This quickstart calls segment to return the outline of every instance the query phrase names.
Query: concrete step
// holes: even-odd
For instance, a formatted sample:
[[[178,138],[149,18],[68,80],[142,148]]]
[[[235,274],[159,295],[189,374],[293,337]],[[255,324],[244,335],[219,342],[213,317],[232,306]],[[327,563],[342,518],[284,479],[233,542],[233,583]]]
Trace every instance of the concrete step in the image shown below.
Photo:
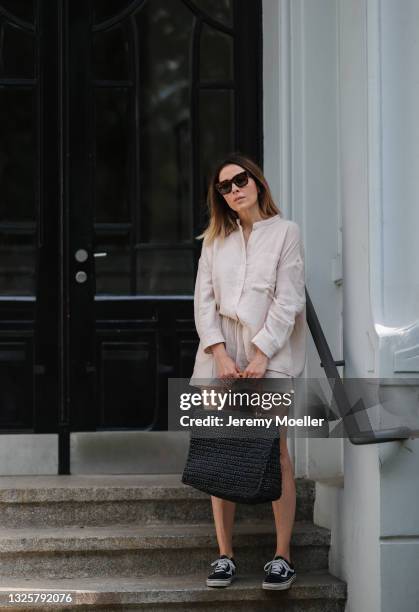
[[[206,572],[210,563],[219,555],[213,524],[209,524],[139,526],[119,525],[96,527],[82,527],[0,529],[0,576],[17,576],[51,578],[101,577],[118,575],[143,577],[155,574],[170,576],[183,575],[201,570]],[[275,533],[273,521],[267,523],[251,524],[242,523],[235,526],[234,541],[235,556],[240,572],[247,573],[260,568],[273,557],[275,546]],[[295,524],[291,544],[292,559],[299,571],[327,569],[330,532],[309,522],[300,521]]]
[[[87,526],[112,525],[116,523],[154,524],[163,523],[199,523],[212,521],[211,505],[209,496],[181,483],[181,476],[177,474],[151,475],[102,475],[52,476],[26,476],[0,477],[0,525],[12,527],[38,527],[46,525],[53,527],[82,525]],[[314,482],[306,479],[296,479],[297,499],[296,520],[312,520],[314,499]],[[236,521],[250,521],[271,519],[273,506],[269,503],[253,506],[238,504]]]
[[[185,612],[243,612],[267,612],[280,610],[284,612],[343,612],[346,598],[346,584],[326,572],[299,572],[296,580],[289,590],[280,592],[269,592],[261,589],[263,571],[249,575],[240,574],[235,582],[229,588],[217,589],[205,587],[206,572],[191,576],[173,577],[159,577],[155,576],[141,579],[114,577],[103,580],[91,578],[71,580],[0,579],[0,610],[11,608],[4,603],[10,601],[10,594],[15,591],[20,594],[21,601],[25,594],[43,594],[48,597],[48,605],[33,602],[25,606],[22,602],[18,606],[19,610],[97,610],[142,610],[157,612],[169,612],[173,610]],[[60,593],[71,597],[72,601],[66,604]],[[53,595],[57,601],[59,596],[62,603],[53,604]]]

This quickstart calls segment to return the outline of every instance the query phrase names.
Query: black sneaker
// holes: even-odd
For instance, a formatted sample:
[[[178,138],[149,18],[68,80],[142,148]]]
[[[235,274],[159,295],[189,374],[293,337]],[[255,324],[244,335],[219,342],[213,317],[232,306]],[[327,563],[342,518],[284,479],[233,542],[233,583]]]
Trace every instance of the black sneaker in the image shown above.
[[[265,564],[264,569],[267,574],[263,582],[262,589],[280,590],[284,590],[289,588],[296,578],[296,573],[293,565],[287,561],[284,557],[277,555],[273,560]]]
[[[236,569],[236,565],[234,559],[230,558],[226,555],[221,555],[218,559],[211,564],[211,566],[215,566],[214,570],[208,577],[206,581],[207,586],[214,587],[225,587],[231,584],[231,582],[235,579]]]

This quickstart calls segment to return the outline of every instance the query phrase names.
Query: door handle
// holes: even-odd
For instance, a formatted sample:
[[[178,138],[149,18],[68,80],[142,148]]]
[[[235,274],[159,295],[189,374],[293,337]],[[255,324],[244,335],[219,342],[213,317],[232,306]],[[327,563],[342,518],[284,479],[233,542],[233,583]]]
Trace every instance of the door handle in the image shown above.
[[[84,249],[79,249],[75,252],[74,256],[77,262],[81,263],[85,262],[88,258],[88,252]],[[104,257],[108,256],[106,252],[95,252],[97,253],[93,253],[93,257]]]

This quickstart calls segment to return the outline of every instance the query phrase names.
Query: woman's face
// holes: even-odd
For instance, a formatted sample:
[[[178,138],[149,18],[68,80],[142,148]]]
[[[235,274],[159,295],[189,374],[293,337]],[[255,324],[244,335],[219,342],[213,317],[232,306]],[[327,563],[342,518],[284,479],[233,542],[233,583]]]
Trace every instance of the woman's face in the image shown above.
[[[233,182],[231,192],[223,196],[229,207],[238,213],[241,213],[250,209],[256,205],[258,208],[258,191],[256,182],[249,174],[248,184],[240,188]],[[223,167],[219,174],[219,182],[230,179],[245,170],[243,167],[235,164],[230,164]]]

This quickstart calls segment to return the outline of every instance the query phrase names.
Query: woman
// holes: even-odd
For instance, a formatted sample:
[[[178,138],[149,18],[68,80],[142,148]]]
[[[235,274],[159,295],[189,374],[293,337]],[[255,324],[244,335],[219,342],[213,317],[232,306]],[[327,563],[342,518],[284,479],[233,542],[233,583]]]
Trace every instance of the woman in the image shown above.
[[[208,202],[210,217],[208,228],[198,238],[204,238],[195,287],[194,304],[195,323],[200,340],[191,380],[212,378],[233,379],[240,376],[252,378],[290,378],[300,375],[305,366],[305,300],[304,255],[299,228],[294,222],[283,219],[272,198],[268,184],[261,170],[251,159],[239,154],[232,154],[217,165],[209,185]],[[282,478],[282,496],[272,503],[277,534],[276,552],[273,560],[266,563],[263,589],[288,589],[297,577],[290,556],[290,542],[295,513],[296,495],[293,468],[288,452],[286,427],[280,432],[280,458]],[[229,585],[236,577],[236,563],[233,556],[232,537],[235,503],[211,496],[217,539],[220,551],[219,558],[211,564],[214,568],[207,580],[207,585],[221,587]]]

